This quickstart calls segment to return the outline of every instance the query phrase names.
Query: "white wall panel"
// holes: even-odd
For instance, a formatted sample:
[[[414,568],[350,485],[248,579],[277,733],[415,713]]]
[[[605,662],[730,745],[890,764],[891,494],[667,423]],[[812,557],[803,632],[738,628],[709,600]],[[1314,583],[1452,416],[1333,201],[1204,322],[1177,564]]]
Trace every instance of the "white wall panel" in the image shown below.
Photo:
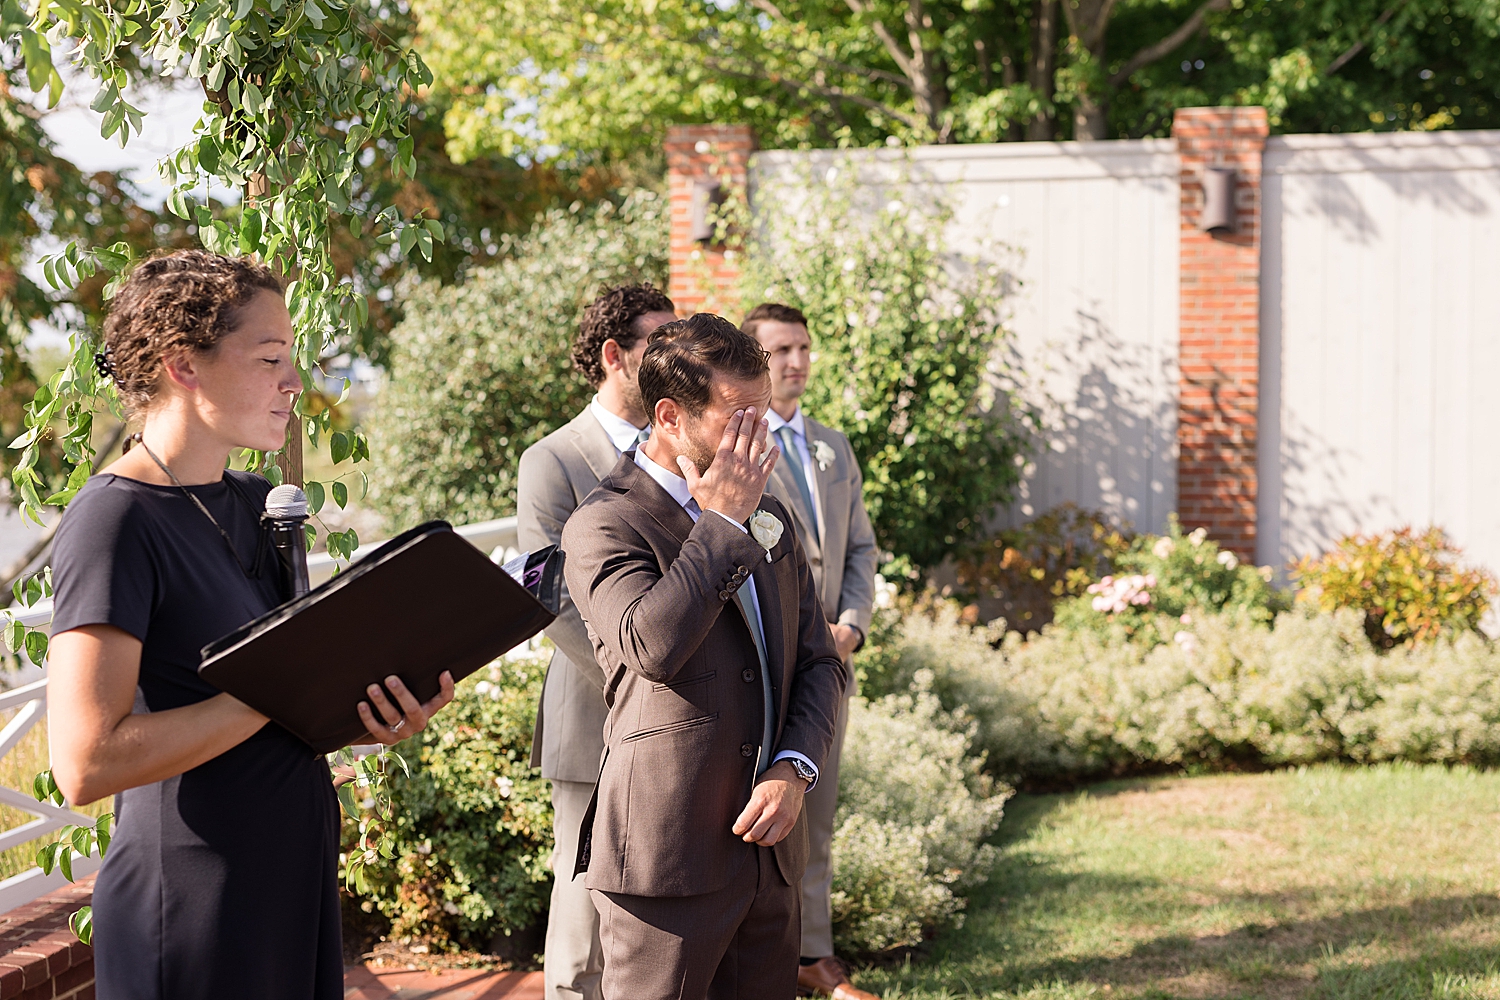
[[[1442,526],[1481,563],[1500,569],[1500,294],[1500,131],[1274,138],[1269,141],[1264,162],[1265,228],[1262,268],[1262,395],[1260,560],[1279,565],[1324,548],[1346,531],[1374,531],[1403,524]]]
[[[885,186],[897,179],[920,202],[924,196],[941,196],[954,211],[949,236],[953,250],[975,254],[988,242],[1010,249],[984,251],[1007,267],[1017,281],[1009,321],[1028,398],[1042,407],[1048,422],[1016,502],[1003,516],[1020,521],[1066,500],[1105,511],[1144,530],[1161,530],[1176,501],[1175,450],[1177,397],[1178,253],[1178,169],[1174,143],[1164,140],[1085,143],[1035,143],[925,147],[911,152],[765,152],[752,160],[752,196],[758,208],[776,204],[781,211],[799,211],[798,185],[853,157],[877,205],[889,196]]]

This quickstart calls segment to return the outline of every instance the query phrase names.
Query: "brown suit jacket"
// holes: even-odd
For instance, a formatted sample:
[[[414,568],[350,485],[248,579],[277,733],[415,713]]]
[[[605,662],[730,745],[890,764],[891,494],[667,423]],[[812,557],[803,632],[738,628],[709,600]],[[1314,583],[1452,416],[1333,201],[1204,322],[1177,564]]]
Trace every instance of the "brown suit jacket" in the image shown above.
[[[770,556],[754,539],[711,510],[696,522],[627,454],[569,519],[562,533],[567,581],[605,675],[605,698],[610,706],[592,824],[585,820],[578,862],[590,889],[642,896],[671,897],[708,893],[726,886],[757,848],[734,835],[731,827],[749,799],[759,755],[795,749],[821,767],[833,744],[835,717],[849,676],[836,651],[788,511],[769,494],[760,503],[787,527]],[[763,700],[756,646],[733,594],[754,574],[777,711],[774,746],[762,749]],[[782,876],[796,886],[807,863],[806,815],[774,850]]]

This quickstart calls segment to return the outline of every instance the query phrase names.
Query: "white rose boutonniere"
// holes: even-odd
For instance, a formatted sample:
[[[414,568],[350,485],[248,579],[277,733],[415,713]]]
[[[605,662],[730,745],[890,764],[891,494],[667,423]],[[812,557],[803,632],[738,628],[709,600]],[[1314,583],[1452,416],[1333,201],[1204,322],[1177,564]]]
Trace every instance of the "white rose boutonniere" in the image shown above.
[[[826,471],[829,465],[835,461],[836,456],[834,451],[828,443],[822,440],[816,440],[813,445],[813,457],[817,464],[820,471]]]
[[[750,520],[749,525],[751,534],[755,541],[766,549],[767,561],[771,562],[771,552],[782,537],[784,530],[784,526],[780,520],[772,514],[764,510],[757,510]]]

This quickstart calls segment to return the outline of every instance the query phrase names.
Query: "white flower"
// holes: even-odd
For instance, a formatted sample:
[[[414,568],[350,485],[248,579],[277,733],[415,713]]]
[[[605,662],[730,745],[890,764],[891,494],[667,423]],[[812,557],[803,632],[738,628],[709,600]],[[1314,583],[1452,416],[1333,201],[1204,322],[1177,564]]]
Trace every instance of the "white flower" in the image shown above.
[[[1207,532],[1206,528],[1200,527],[1191,532],[1188,538],[1192,545],[1196,547],[1201,545],[1207,537]]]
[[[495,783],[499,792],[500,798],[509,798],[513,791],[514,785],[513,781],[508,777],[502,776],[495,779]]]
[[[767,550],[767,562],[771,562],[771,552],[781,538],[784,531],[784,525],[772,514],[764,510],[757,510],[750,520],[750,532],[755,541]]]
[[[1217,560],[1221,566],[1231,571],[1236,569],[1238,565],[1238,560],[1234,553],[1228,550],[1221,550],[1217,556]]]
[[[1166,559],[1171,555],[1175,547],[1172,537],[1164,536],[1157,540],[1152,549],[1154,556],[1159,559]]]
[[[825,471],[830,464],[834,462],[836,456],[832,447],[822,440],[818,440],[813,443],[813,457],[817,464],[820,471]]]
[[[1192,633],[1185,631],[1178,631],[1174,636],[1174,641],[1190,655],[1197,651],[1197,638]]]

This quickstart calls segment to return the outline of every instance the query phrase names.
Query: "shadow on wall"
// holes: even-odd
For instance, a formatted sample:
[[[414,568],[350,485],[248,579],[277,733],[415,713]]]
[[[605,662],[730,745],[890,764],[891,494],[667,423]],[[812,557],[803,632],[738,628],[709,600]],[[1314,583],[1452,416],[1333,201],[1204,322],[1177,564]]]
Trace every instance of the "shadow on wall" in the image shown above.
[[[1102,305],[1096,298],[1077,310],[1063,337],[1030,347],[1012,343],[1008,365],[1022,375],[1019,396],[1038,418],[1032,438],[1032,459],[1026,466],[1016,501],[998,512],[993,528],[1013,527],[1068,499],[1087,509],[1096,509],[1140,531],[1162,531],[1175,502],[1176,360],[1149,343],[1127,341],[1116,334],[1102,315]]]

